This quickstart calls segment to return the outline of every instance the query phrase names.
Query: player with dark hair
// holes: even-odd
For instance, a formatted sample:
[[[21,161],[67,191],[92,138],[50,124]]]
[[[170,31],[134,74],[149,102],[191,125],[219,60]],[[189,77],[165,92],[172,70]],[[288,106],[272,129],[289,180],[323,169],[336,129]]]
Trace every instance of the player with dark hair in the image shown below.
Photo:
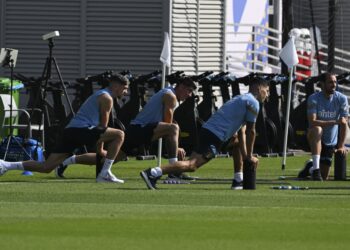
[[[123,148],[130,149],[142,145],[150,145],[152,141],[162,138],[166,139],[166,145],[169,158],[169,164],[185,158],[185,150],[178,148],[179,126],[173,122],[173,115],[174,111],[177,106],[179,101],[183,101],[192,95],[192,93],[196,88],[195,83],[190,78],[184,77],[186,78],[181,78],[175,87],[169,87],[162,89],[153,95],[141,111],[125,130],[125,140]],[[60,178],[64,178],[63,173],[67,166],[73,164],[86,164],[90,165],[95,163],[96,154],[92,153],[88,153],[82,155],[72,156],[68,158],[63,162],[64,166],[59,166],[56,172],[56,176]]]
[[[311,149],[312,158],[298,174],[298,178],[304,179],[311,175],[312,180],[318,181],[327,180],[329,176],[330,168],[332,164],[333,153],[338,152],[346,157],[347,151],[345,147],[345,141],[348,122],[348,101],[346,96],[336,90],[337,81],[335,75],[331,73],[325,73],[320,76],[321,91],[313,94],[307,99],[307,111],[309,127],[307,134],[308,141]]]
[[[169,87],[162,89],[153,95],[134,120],[132,120],[127,128],[125,144],[126,148],[132,148],[143,144],[150,145],[152,141],[158,140],[160,138],[164,138],[166,141],[166,146],[169,159],[169,163],[177,162],[179,130],[178,125],[174,123],[173,118],[174,111],[179,104],[180,101],[184,101],[191,96],[196,87],[195,83],[190,78],[186,77],[178,81],[175,87]]]
[[[98,154],[105,158],[102,170],[96,180],[98,182],[106,182],[123,183],[123,180],[118,179],[111,171],[112,165],[124,140],[124,132],[118,129],[107,127],[113,104],[113,97],[121,98],[127,91],[129,82],[127,78],[118,74],[111,74],[108,79],[109,86],[96,92],[87,99],[80,108],[77,113],[63,130],[63,134],[60,141],[57,146],[49,156],[47,160],[43,162],[39,162],[31,160],[22,162],[7,162],[0,159],[0,176],[10,170],[25,170],[45,173],[49,173],[53,170],[65,159],[74,152],[74,150],[85,145],[89,147],[95,147]]]
[[[256,167],[259,160],[253,154],[253,150],[255,139],[255,124],[259,111],[259,102],[264,102],[269,94],[269,84],[264,79],[256,78],[250,83],[249,93],[242,95],[236,96],[222,106],[217,112],[212,115],[206,123],[202,126],[199,137],[200,140],[198,148],[193,152],[188,160],[184,161],[179,161],[165,166],[150,168],[139,173],[149,189],[156,189],[156,182],[163,174],[179,174],[185,172],[191,172],[195,171],[200,167],[215,157],[218,151],[227,140],[231,139],[234,134],[238,132],[239,138],[240,152],[243,160]],[[246,124],[246,133],[244,134],[239,129]]]

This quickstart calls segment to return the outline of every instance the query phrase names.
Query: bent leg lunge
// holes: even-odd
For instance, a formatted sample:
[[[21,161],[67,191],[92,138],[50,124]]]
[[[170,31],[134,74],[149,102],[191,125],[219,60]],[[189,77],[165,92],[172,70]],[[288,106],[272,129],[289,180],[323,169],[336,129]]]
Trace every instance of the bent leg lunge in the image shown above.
[[[97,143],[98,146],[97,153],[105,154],[105,159],[100,173],[95,180],[98,182],[107,182],[124,183],[124,181],[118,178],[112,173],[111,168],[118,153],[123,143],[124,139],[124,132],[117,129],[108,128],[100,137]],[[104,152],[103,147],[104,144],[106,144],[107,150],[108,151]]]

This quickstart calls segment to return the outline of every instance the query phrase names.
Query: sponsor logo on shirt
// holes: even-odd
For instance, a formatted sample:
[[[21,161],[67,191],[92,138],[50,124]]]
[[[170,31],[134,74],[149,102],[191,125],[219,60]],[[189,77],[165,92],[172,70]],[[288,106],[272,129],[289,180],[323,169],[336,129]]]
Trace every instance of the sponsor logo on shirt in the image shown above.
[[[318,117],[326,119],[335,119],[336,117],[336,111],[328,111],[322,110],[318,112]]]

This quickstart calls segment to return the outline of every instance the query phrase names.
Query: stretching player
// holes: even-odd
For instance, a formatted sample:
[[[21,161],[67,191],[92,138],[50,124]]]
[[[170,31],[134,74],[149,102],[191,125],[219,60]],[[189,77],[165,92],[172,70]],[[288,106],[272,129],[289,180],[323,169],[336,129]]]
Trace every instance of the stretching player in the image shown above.
[[[173,123],[173,114],[175,109],[178,105],[178,101],[184,101],[191,96],[196,87],[195,83],[188,77],[180,79],[175,88],[169,87],[162,89],[152,96],[142,110],[130,124],[126,129],[125,134],[125,141],[123,147],[129,149],[134,148],[140,145],[150,145],[152,141],[156,141],[160,138],[165,138],[167,150],[170,164],[179,160],[177,159],[184,160],[186,152],[182,149],[178,147],[179,128],[177,124]],[[56,176],[63,178],[64,177],[63,173],[67,166],[71,164],[94,164],[95,160],[95,154],[91,153],[83,155],[70,157],[64,161],[62,165],[57,168]]]
[[[211,117],[203,126],[200,132],[200,142],[198,147],[192,154],[188,160],[184,161],[179,161],[165,166],[150,168],[139,173],[149,189],[156,189],[156,182],[163,174],[179,174],[185,172],[191,172],[195,171],[200,167],[215,157],[216,153],[220,149],[224,142],[231,138],[234,134],[238,132],[242,126],[246,125],[246,136],[239,132],[240,139],[239,142],[242,159],[257,167],[258,159],[252,155],[255,138],[255,124],[259,111],[259,101],[263,103],[269,94],[269,84],[264,79],[256,78],[250,83],[249,93],[237,96],[227,102],[215,113]]]
[[[6,162],[0,159],[0,176],[10,170],[25,170],[45,173],[49,173],[53,170],[65,159],[72,154],[74,150],[83,146],[96,146],[97,151],[101,156],[105,158],[102,170],[96,180],[98,182],[110,182],[123,183],[124,181],[119,179],[112,174],[111,168],[114,161],[124,140],[124,132],[118,129],[107,127],[108,122],[113,103],[113,97],[122,97],[127,91],[129,82],[127,78],[118,74],[112,74],[109,78],[109,86],[96,92],[87,99],[76,114],[65,128],[60,142],[45,162],[39,162],[31,160],[22,162]],[[104,144],[106,144],[106,150],[104,150]]]

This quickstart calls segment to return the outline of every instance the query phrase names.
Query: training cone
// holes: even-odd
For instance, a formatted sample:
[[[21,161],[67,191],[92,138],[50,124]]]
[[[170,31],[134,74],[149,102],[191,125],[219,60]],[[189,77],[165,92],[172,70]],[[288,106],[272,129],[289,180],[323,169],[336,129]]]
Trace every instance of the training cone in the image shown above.
[[[33,173],[30,171],[23,171],[22,174],[24,176],[33,176]]]

